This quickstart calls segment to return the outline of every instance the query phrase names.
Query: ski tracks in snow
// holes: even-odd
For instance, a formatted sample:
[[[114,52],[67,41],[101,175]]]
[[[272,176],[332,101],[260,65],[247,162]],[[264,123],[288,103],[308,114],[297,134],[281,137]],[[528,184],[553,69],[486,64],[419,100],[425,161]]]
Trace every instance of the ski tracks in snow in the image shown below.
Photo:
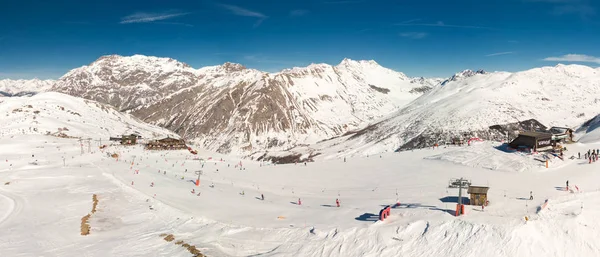
[[[0,189],[0,199],[1,199],[0,203],[3,203],[2,206],[6,206],[4,213],[0,213],[0,228],[4,227],[5,225],[9,223],[12,218],[16,216],[22,211],[25,200],[22,198],[5,190]]]

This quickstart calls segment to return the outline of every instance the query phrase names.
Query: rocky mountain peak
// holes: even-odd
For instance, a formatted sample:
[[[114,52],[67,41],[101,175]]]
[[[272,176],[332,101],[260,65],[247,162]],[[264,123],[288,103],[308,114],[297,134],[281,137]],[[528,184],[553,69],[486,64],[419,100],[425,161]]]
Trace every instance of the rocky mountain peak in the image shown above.
[[[379,65],[376,61],[372,60],[353,60],[348,58],[344,58],[339,64],[338,66],[353,66],[370,65],[372,66]]]
[[[234,72],[241,71],[247,69],[246,67],[241,64],[235,63],[227,62],[220,66],[227,72]]]
[[[456,81],[460,79],[472,77],[478,75],[485,74],[489,73],[482,69],[475,71],[468,69],[461,72],[455,74],[451,77],[443,82],[442,81],[442,85],[444,85],[451,81]]]

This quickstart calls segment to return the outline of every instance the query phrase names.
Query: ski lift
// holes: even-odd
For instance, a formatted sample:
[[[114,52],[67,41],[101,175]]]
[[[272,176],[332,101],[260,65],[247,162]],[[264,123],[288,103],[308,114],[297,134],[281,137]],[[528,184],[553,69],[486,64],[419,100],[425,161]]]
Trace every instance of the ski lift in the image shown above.
[[[471,185],[471,181],[470,180],[460,179],[451,179],[448,184],[448,188],[458,188],[462,187],[463,188],[467,188]]]

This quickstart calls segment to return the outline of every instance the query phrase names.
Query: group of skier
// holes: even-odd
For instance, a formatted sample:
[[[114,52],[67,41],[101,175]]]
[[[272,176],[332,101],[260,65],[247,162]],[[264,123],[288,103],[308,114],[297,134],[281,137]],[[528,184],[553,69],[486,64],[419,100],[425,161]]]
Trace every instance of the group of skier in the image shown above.
[[[589,163],[595,162],[599,160],[600,149],[588,149],[587,153],[584,153],[584,159],[587,159]],[[578,156],[578,158],[581,159],[581,154],[579,151]]]

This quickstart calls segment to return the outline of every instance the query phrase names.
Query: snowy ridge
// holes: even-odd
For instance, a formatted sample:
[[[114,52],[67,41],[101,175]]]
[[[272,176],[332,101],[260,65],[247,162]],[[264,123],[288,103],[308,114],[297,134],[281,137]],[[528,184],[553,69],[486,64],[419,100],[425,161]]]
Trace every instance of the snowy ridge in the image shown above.
[[[28,94],[40,92],[44,92],[50,89],[55,82],[54,80],[41,80],[37,79],[27,80],[22,80],[24,79],[18,80],[4,79],[0,81],[0,97],[5,96],[10,96],[24,94]]]
[[[137,133],[146,138],[164,137],[168,135],[175,137],[174,133],[156,126],[146,124],[130,115],[119,112],[110,106],[92,101],[74,97],[59,93],[48,92],[37,94],[31,97],[16,97],[0,99],[0,113],[5,113],[0,118],[0,123],[4,125],[0,128],[0,135],[36,134],[87,138],[91,137],[96,139],[101,138],[106,139],[110,136],[116,136],[124,134]]]
[[[52,90],[113,105],[118,109],[129,112],[147,122],[167,128],[190,140],[194,141],[206,148],[224,153],[247,154],[267,150],[282,150],[340,135],[397,110],[430,89],[438,80],[422,79],[412,79],[401,73],[382,67],[374,61],[359,61],[344,59],[339,65],[312,64],[307,67],[287,69],[277,73],[269,73],[247,68],[240,64],[228,63],[196,69],[172,59],[142,56],[138,55],[127,57],[113,55],[99,58],[96,62],[71,71],[57,81]]]
[[[582,143],[596,143],[600,142],[600,115],[598,115],[586,122],[576,130],[576,134],[579,139],[578,141]]]
[[[345,136],[311,147],[315,152],[326,149],[334,155],[357,154],[365,155],[388,151],[395,151],[411,140],[417,140],[417,147],[428,147],[435,142],[443,143],[450,141],[452,137],[475,136],[477,131],[488,131],[490,126],[534,119],[547,126],[559,126],[576,127],[600,112],[600,71],[586,66],[574,65],[559,65],[555,67],[544,67],[516,73],[499,72],[480,74],[449,82],[442,86],[436,87],[398,111],[361,130],[349,133]]]

